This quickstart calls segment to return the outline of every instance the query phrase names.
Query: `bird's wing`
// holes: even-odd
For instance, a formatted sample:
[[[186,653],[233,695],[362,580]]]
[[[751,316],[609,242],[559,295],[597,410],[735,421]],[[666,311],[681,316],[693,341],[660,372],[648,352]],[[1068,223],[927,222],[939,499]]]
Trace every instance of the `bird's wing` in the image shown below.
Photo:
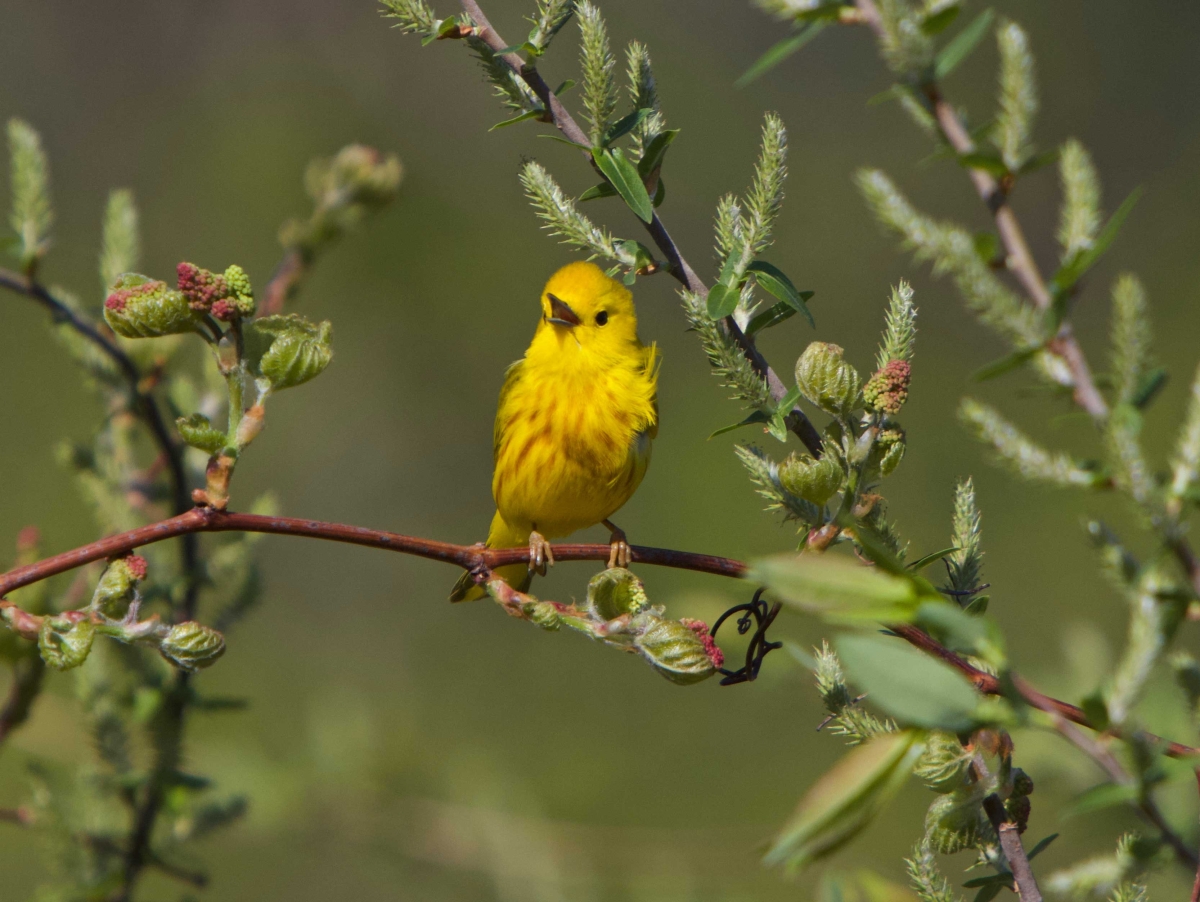
[[[644,356],[643,371],[654,386],[656,386],[659,367],[662,359],[658,353],[656,344],[653,343],[644,349]],[[659,419],[659,410],[656,387],[651,398],[652,411],[652,419],[642,431],[652,439],[657,438]]]
[[[494,441],[493,448],[494,462],[498,456],[502,441],[512,415],[512,409],[508,401],[512,391],[523,377],[524,365],[524,359],[515,362],[507,368],[505,380],[500,392],[494,426]]]

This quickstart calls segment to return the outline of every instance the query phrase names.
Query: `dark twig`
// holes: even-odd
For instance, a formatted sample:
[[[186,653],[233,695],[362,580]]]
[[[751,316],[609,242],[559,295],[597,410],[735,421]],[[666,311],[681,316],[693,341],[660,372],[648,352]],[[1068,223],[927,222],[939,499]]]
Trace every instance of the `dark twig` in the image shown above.
[[[1041,902],[1042,896],[1022,843],[1018,825],[1010,819],[1000,798],[992,793],[983,801],[983,807],[998,836],[1000,844],[1012,874],[1021,902]]]
[[[555,125],[567,140],[590,149],[590,139],[573,118],[532,63],[528,63],[514,52],[499,54],[499,58],[519,77],[523,80],[541,101]],[[688,290],[702,299],[707,296],[708,288],[687,262],[656,211],[650,223],[644,224],[650,236],[667,261],[669,271]],[[787,388],[751,340],[745,335],[732,317],[725,317],[721,327],[737,345],[756,372],[768,385],[772,397],[777,403],[787,395]],[[492,26],[476,0],[462,0],[462,8],[478,28],[477,36],[496,52],[510,46]],[[788,415],[786,424],[816,458],[820,456],[822,444],[820,435],[798,405]],[[605,178],[596,166],[589,150],[584,150],[583,154],[601,178]]]

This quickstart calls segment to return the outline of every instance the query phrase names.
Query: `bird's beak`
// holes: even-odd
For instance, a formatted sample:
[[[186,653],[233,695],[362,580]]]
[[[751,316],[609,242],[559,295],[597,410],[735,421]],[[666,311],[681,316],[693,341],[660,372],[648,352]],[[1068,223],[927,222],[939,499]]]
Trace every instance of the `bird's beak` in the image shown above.
[[[548,294],[553,315],[547,321],[553,324],[572,328],[581,324],[580,318],[568,304],[552,294]]]

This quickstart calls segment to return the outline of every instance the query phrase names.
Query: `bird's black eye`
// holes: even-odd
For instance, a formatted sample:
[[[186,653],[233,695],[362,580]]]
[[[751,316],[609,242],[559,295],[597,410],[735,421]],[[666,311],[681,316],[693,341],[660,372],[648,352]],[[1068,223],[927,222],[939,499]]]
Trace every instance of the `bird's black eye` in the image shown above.
[[[596,324],[600,326],[604,326],[608,321],[608,315],[607,311],[601,311],[596,315],[595,320]]]

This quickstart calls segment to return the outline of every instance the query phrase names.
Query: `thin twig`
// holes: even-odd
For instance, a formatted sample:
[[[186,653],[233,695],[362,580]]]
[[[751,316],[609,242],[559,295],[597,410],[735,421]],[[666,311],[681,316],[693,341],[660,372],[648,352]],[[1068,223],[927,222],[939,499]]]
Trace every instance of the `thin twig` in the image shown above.
[[[497,55],[516,75],[522,79],[542,102],[552,121],[566,139],[586,149],[591,145],[589,137],[576,122],[532,63],[526,63],[517,53],[509,52]],[[702,299],[707,296],[708,288],[687,262],[669,233],[659,214],[655,212],[651,221],[643,224],[652,239],[667,260],[669,272],[688,290]],[[756,372],[767,384],[772,397],[777,403],[788,394],[787,388],[751,340],[744,333],[732,317],[725,317],[721,322],[722,329],[737,345]],[[815,458],[821,455],[822,441],[817,430],[797,404],[788,414],[786,424]],[[475,0],[462,0],[463,10],[478,27],[477,36],[496,52],[510,46],[497,32]],[[589,149],[581,151],[601,178],[606,178],[596,166]]]
[[[1057,732],[1091,758],[1105,771],[1113,782],[1122,786],[1136,786],[1136,781],[1104,744],[1083,731],[1052,708],[1038,705],[1040,709],[1050,717],[1052,725]],[[1178,834],[1170,825],[1152,797],[1147,793],[1141,793],[1136,801],[1131,803],[1147,822],[1156,828],[1182,864],[1195,868],[1200,865],[1200,858],[1195,851],[1186,846]]]
[[[1018,825],[1010,820],[999,797],[993,794],[985,799],[983,805],[984,809],[997,832],[1000,844],[1012,874],[1021,902],[1042,902],[1042,896],[1021,840]]]
[[[294,248],[287,251],[278,264],[264,290],[258,312],[258,316],[268,316],[282,313],[287,301],[294,295],[308,267],[308,263],[300,251]]]

